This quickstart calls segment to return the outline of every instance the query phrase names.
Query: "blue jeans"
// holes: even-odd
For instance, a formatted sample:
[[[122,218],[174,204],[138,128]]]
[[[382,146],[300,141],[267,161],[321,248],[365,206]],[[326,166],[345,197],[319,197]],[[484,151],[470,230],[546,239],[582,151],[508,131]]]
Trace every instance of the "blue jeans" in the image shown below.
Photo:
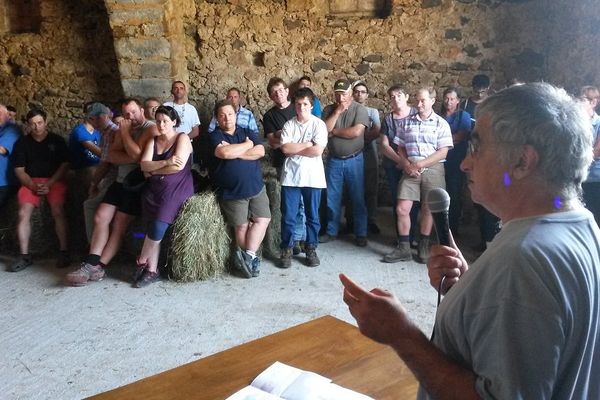
[[[282,186],[281,191],[281,210],[282,214],[281,229],[281,248],[292,248],[295,240],[298,210],[304,202],[306,218],[306,246],[316,248],[318,243],[318,234],[320,229],[319,212],[319,207],[322,189],[307,187],[300,187]]]
[[[359,154],[354,157],[346,159],[342,159],[331,157],[328,159],[326,167],[327,193],[327,234],[334,236],[338,236],[341,214],[341,207],[344,185],[347,185],[353,210],[354,234],[358,237],[367,237],[367,209],[365,203],[364,192],[364,163],[362,151]]]
[[[306,240],[306,218],[303,199],[302,195],[299,199],[299,204],[298,211],[296,217],[296,222],[295,226],[293,230],[293,241],[302,241]]]

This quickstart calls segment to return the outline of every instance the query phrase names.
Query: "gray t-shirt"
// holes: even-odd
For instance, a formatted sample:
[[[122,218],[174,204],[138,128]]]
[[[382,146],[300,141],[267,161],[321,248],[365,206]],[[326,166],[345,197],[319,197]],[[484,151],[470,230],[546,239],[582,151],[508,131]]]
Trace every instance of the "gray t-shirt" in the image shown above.
[[[364,133],[355,138],[350,139],[333,136],[329,138],[328,145],[330,156],[335,157],[345,157],[361,151],[364,146]],[[370,125],[368,113],[366,107],[354,101],[353,101],[349,108],[339,116],[334,127],[337,128],[346,128],[361,124],[368,128]],[[325,120],[331,115],[337,106],[337,104],[331,104],[324,109],[322,115],[322,119]]]
[[[584,209],[510,221],[495,238],[491,245],[445,297],[440,305],[436,321],[434,344],[445,354],[459,364],[471,369],[476,375],[476,390],[483,399],[600,399],[600,393],[600,302],[600,233],[590,213]],[[428,399],[429,395],[421,388],[417,399]]]

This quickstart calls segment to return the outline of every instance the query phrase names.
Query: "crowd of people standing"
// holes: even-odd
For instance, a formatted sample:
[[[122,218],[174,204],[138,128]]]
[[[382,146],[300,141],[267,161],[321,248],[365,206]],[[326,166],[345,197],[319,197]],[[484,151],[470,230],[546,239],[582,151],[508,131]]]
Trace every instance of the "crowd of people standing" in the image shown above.
[[[260,161],[268,150],[281,184],[281,254],[276,266],[290,268],[294,255],[306,254],[305,264],[312,267],[320,265],[317,246],[335,240],[341,232],[344,207],[347,232],[353,232],[356,246],[367,247],[369,236],[381,232],[376,220],[379,186],[379,166],[383,167],[392,202],[397,244],[381,261],[391,263],[414,260],[425,264],[430,257],[432,218],[424,197],[433,188],[446,188],[450,196],[449,223],[454,236],[460,235],[467,176],[460,165],[468,153],[477,107],[488,95],[491,80],[485,75],[476,75],[472,82],[472,95],[461,101],[461,91],[453,86],[443,90],[439,107],[435,88],[422,87],[413,94],[403,85],[392,85],[387,91],[388,113],[368,106],[369,90],[366,82],[340,79],[333,84],[333,103],[322,108],[309,76],[299,78],[293,95],[286,81],[274,76],[265,88],[274,105],[262,116],[263,136],[253,112],[242,105],[243,95],[237,87],[229,89],[224,100],[217,103],[200,153],[196,140],[202,132],[197,109],[187,101],[187,86],[181,81],[172,82],[172,99],[164,103],[152,97],[142,102],[134,98],[122,99],[116,113],[98,101],[85,104],[83,121],[74,127],[67,141],[48,131],[46,112],[34,108],[26,115],[26,136],[10,116],[8,107],[0,104],[0,206],[16,192],[19,205],[17,232],[21,255],[8,269],[17,272],[32,264],[29,248],[31,214],[44,196],[50,207],[60,245],[57,267],[70,266],[64,205],[66,188],[65,177],[70,167],[89,195],[83,206],[90,251],[79,268],[65,275],[68,284],[79,286],[104,278],[106,266],[117,253],[132,219],[142,215],[146,226],[143,248],[135,263],[134,286],[142,287],[159,279],[158,262],[160,244],[169,226],[173,223],[182,204],[193,194],[192,166],[199,153],[208,154],[202,162],[206,165],[227,224],[233,229],[236,244],[235,265],[244,277],[257,277],[260,272],[259,250],[271,217]],[[500,219],[476,203],[482,241],[474,246],[483,251],[501,228]],[[600,129],[600,119],[595,111],[600,95],[596,87],[585,86],[579,96],[592,121],[596,139]],[[584,200],[598,220],[598,166],[595,162],[584,188]]]

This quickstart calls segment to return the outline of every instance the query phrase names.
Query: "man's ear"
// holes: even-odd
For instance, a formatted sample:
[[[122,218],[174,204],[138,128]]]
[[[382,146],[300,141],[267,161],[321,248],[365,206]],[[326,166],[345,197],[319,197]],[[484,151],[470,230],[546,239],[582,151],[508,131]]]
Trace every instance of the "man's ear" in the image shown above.
[[[539,156],[536,150],[532,146],[528,145],[523,145],[521,152],[515,162],[512,169],[512,177],[515,179],[522,179],[532,174],[538,167],[539,160]]]

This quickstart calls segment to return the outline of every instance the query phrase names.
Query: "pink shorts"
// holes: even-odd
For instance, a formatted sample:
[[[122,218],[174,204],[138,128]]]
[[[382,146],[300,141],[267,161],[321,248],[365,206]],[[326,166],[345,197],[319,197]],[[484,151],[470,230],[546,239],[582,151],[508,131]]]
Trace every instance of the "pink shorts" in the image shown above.
[[[50,189],[46,197],[49,204],[64,204],[67,188],[65,182],[61,181],[57,181]],[[32,204],[36,207],[39,207],[41,196],[24,186],[21,186],[18,191],[17,196],[19,204],[23,204],[25,203]],[[46,183],[50,178],[31,178],[36,183]]]

